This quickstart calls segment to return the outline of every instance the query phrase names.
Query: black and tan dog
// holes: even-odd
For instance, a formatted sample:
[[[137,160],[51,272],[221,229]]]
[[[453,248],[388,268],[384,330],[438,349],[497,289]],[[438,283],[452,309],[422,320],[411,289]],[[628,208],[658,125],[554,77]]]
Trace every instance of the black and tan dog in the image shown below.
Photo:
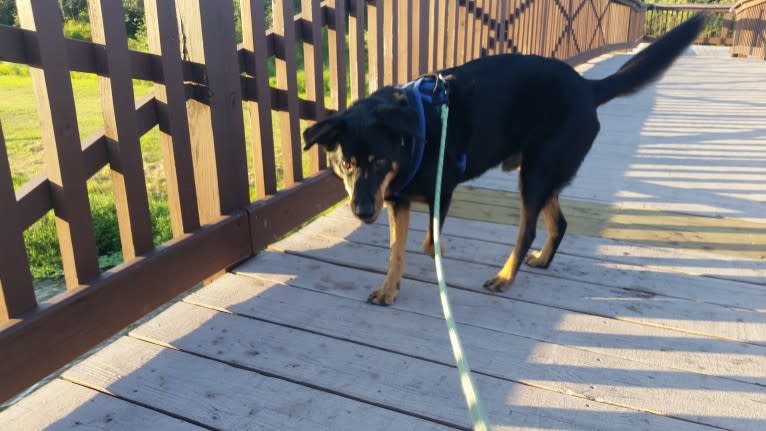
[[[572,179],[589,150],[599,130],[597,107],[616,97],[632,93],[659,77],[695,38],[703,26],[704,17],[695,16],[652,44],[625,63],[615,74],[600,80],[586,80],[564,62],[537,56],[505,55],[486,57],[443,71],[429,80],[435,92],[443,90],[449,109],[441,202],[440,224],[444,222],[453,191],[458,184],[471,179],[500,164],[507,170],[521,169],[519,185],[522,205],[518,236],[513,251],[501,270],[483,285],[493,291],[505,291],[513,281],[523,258],[531,266],[545,268],[550,264],[563,237],[567,224],[558,203],[558,194]],[[423,201],[433,205],[441,126],[437,103],[420,103],[411,85],[407,87],[386,87],[357,102],[347,110],[317,123],[304,132],[305,150],[318,143],[328,152],[331,168],[343,181],[350,196],[352,213],[368,224],[375,221],[385,203],[389,208],[391,256],[384,284],[369,296],[370,303],[385,305],[393,303],[398,293],[402,275],[411,201]],[[548,232],[547,240],[541,250],[526,256],[535,236],[536,222],[542,210]],[[423,245],[425,251],[433,256],[432,227],[430,222]]]

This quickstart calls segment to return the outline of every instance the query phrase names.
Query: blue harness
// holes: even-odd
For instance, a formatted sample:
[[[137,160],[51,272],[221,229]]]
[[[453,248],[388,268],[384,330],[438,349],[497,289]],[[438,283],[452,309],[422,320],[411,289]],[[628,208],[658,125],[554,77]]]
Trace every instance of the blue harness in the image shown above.
[[[433,107],[438,107],[448,103],[448,83],[441,74],[430,74],[422,76],[415,80],[395,88],[404,92],[410,105],[418,112],[419,133],[411,137],[411,158],[413,162],[406,178],[391,195],[398,197],[401,191],[409,185],[419,170],[422,163],[426,141],[425,108],[426,103]],[[466,156],[463,152],[459,157],[458,166],[462,175],[466,168]],[[404,146],[404,136],[401,144]]]

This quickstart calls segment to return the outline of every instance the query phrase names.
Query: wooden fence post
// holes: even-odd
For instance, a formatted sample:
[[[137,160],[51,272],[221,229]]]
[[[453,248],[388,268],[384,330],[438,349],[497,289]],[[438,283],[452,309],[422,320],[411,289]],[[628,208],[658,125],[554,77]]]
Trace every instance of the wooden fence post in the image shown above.
[[[96,244],[86,185],[79,134],[65,41],[63,35],[63,20],[57,0],[18,0],[17,5],[19,18],[22,28],[36,32],[40,57],[40,67],[29,67],[34,87],[44,149],[46,171],[50,185],[63,266],[67,287],[72,289],[93,279],[99,274]]]
[[[107,52],[106,61],[109,77],[99,77],[105,134],[121,242],[124,260],[128,261],[153,249],[152,229],[137,125],[130,58],[128,48],[127,34],[124,24],[125,16],[121,2],[110,0],[89,0],[88,5],[93,42],[103,45]]]
[[[249,201],[240,75],[234,24],[233,3],[210,0],[177,0],[176,6],[180,24],[179,28],[184,60],[205,65],[205,87],[198,88],[202,94],[196,94],[201,100],[188,100],[187,107],[192,142],[198,202],[201,223],[209,223],[226,213],[246,207]]]
[[[349,15],[349,46],[350,86],[352,98],[356,100],[363,98],[365,95],[365,44],[364,34],[365,28],[365,0],[353,0],[349,3],[354,7]],[[321,147],[318,144],[314,147]]]
[[[347,104],[347,94],[346,77],[347,57],[345,36],[346,30],[345,20],[346,8],[346,0],[330,0],[326,3],[334,9],[333,18],[333,28],[328,28],[328,46],[330,77],[330,84],[332,108],[341,111],[345,109]]]
[[[253,58],[254,70],[248,72],[253,74],[257,95],[257,101],[248,103],[251,124],[253,145],[252,153],[255,184],[255,194],[256,200],[277,192],[275,156],[272,117],[271,93],[269,84],[268,61],[264,7],[263,0],[241,0],[241,9],[243,40],[244,49],[253,52]]]
[[[307,99],[314,102],[316,120],[320,122],[326,115],[324,100],[324,92],[322,36],[323,16],[319,0],[301,0],[301,14],[304,20],[310,23],[311,32],[310,36],[311,44],[305,41],[309,35],[304,35],[303,50],[303,56],[305,76],[305,87]],[[312,175],[327,167],[324,151],[321,145],[314,145],[309,151],[309,170]],[[364,81],[362,77],[362,85]]]
[[[368,31],[367,35],[368,39],[368,69],[369,93],[373,92],[384,85],[383,58],[384,29],[383,25],[384,19],[383,10],[383,6],[379,4],[382,0],[377,0],[367,4],[367,9]]]
[[[284,185],[289,186],[298,182],[303,178],[300,130],[298,110],[297,81],[296,73],[297,69],[296,46],[294,18],[294,5],[293,0],[272,0],[272,11],[273,27],[275,38],[276,68],[277,87],[287,92],[287,111],[282,111],[277,114],[281,134],[284,175]]]
[[[36,301],[28,259],[25,248],[23,233],[18,215],[17,201],[14,191],[9,163],[2,130],[0,125],[0,208],[2,208],[3,219],[0,223],[0,236],[3,240],[0,250],[0,324],[20,315],[36,306]]]
[[[193,164],[192,147],[186,108],[186,97],[181,59],[179,35],[175,4],[173,0],[144,0],[145,19],[149,48],[152,53],[158,55],[164,83],[155,85],[154,92],[157,103],[158,120],[160,131],[160,143],[162,147],[166,178],[171,226],[175,239],[200,227],[200,219],[196,193],[196,183]]]

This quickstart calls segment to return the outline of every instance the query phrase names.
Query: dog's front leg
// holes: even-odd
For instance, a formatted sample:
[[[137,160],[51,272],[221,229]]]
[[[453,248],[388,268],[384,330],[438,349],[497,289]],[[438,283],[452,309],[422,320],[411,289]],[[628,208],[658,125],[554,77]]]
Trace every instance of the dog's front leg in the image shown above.
[[[390,257],[388,271],[382,286],[374,291],[368,298],[368,302],[378,305],[392,305],[398,294],[404,266],[404,255],[406,247],[410,215],[410,203],[407,201],[401,201],[394,204],[389,205],[388,211],[390,232]]]

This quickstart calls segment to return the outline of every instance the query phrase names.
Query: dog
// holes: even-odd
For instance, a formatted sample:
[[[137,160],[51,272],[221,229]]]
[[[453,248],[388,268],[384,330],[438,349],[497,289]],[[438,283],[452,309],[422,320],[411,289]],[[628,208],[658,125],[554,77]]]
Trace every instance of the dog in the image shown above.
[[[442,124],[439,114],[439,103],[448,103],[449,111],[441,193],[440,228],[444,222],[455,187],[499,165],[507,172],[519,168],[519,189],[522,203],[518,235],[512,252],[499,272],[484,283],[484,287],[495,292],[507,291],[523,260],[531,267],[548,268],[568,227],[558,201],[559,192],[573,179],[600,129],[596,108],[614,98],[631,94],[657,79],[693,41],[704,26],[704,15],[696,15],[660,38],[626,62],[615,74],[599,80],[585,79],[565,62],[540,56],[512,54],[483,57],[420,79],[403,87],[384,87],[356,102],[348,109],[316,123],[304,131],[305,151],[318,143],[326,152],[330,168],[345,184],[353,214],[365,223],[374,223],[384,205],[388,207],[391,251],[388,270],[382,286],[372,292],[367,301],[380,305],[392,305],[399,292],[403,269],[411,201],[427,202],[433,220],[436,175]],[[527,254],[535,236],[537,219],[542,211],[547,229],[547,238],[541,250]],[[433,221],[429,222],[422,249],[433,257]]]

